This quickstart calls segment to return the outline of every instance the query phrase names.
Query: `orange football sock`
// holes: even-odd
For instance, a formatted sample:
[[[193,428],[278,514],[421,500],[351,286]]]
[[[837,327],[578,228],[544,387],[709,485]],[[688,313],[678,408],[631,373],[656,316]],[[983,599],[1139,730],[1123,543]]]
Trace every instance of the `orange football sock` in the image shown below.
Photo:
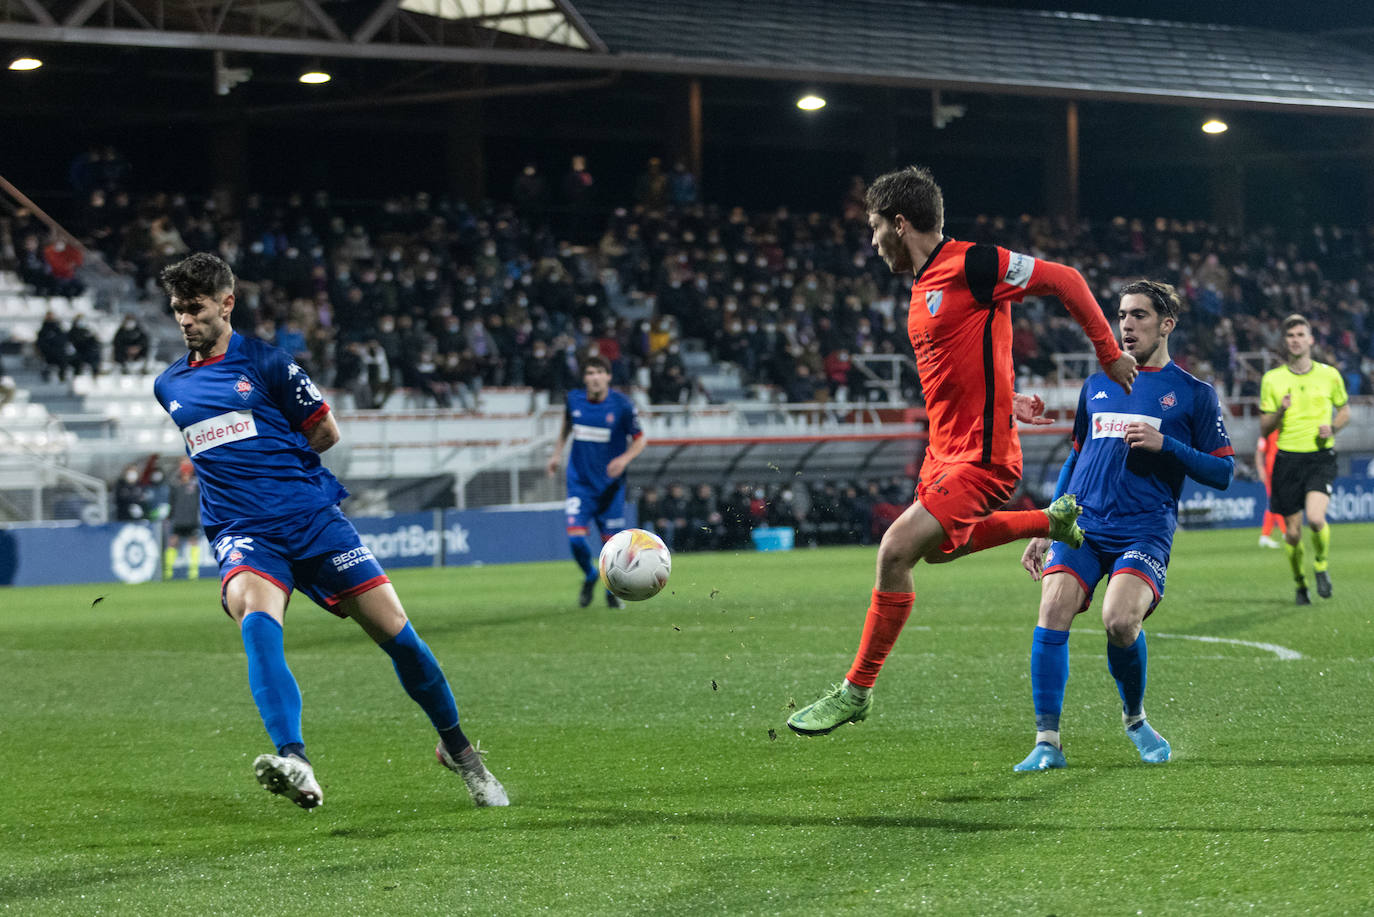
[[[971,527],[967,548],[970,553],[1002,545],[1014,541],[1036,537],[1047,537],[1050,529],[1049,519],[1045,512],[1037,510],[996,512]]]
[[[862,687],[873,687],[879,672],[909,616],[914,603],[914,593],[904,592],[882,592],[874,589],[867,614],[860,645],[853,664],[846,677],[850,683]]]

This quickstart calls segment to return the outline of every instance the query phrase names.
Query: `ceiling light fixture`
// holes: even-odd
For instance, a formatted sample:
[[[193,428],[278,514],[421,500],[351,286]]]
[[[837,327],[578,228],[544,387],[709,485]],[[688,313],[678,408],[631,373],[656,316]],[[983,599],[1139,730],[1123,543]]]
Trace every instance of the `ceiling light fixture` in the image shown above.
[[[299,82],[306,84],[315,85],[327,83],[332,79],[331,73],[323,70],[318,61],[312,64],[307,66],[299,76]]]

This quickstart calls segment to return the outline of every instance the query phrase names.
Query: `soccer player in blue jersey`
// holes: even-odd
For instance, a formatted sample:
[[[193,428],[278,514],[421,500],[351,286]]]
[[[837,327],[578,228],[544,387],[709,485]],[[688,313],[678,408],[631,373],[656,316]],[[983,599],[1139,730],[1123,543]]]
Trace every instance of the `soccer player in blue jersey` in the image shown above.
[[[626,484],[624,474],[628,465],[648,445],[630,398],[610,388],[611,374],[608,362],[600,356],[589,356],[583,362],[584,389],[574,390],[567,395],[563,424],[547,465],[549,475],[555,474],[562,459],[563,446],[571,434],[572,444],[567,463],[566,530],[573,558],[584,575],[578,602],[584,608],[591,603],[599,573],[587,536],[590,522],[595,521],[603,543],[625,528]],[[605,599],[609,607],[624,608],[624,602],[606,590]]]
[[[263,786],[308,810],[320,805],[324,796],[306,752],[301,726],[302,699],[284,655],[283,621],[293,588],[336,616],[352,618],[390,657],[404,689],[428,715],[440,737],[435,753],[440,763],[461,776],[476,806],[508,806],[507,794],[463,733],[451,689],[432,652],[414,630],[386,574],[337,504],[348,494],[318,457],[341,439],[338,425],[320,391],[287,353],[231,329],[235,279],[226,262],[202,252],[163,269],[160,279],[189,352],[156,378],[154,394],[180,430],[201,486],[201,521],[221,567],[221,606],[239,627],[247,656],[249,687],[277,753],[257,756],[254,775]]]
[[[1177,325],[1181,302],[1172,285],[1141,280],[1123,287],[1118,315],[1123,350],[1136,358],[1140,372],[1129,394],[1100,371],[1083,385],[1075,417],[1073,448],[1060,473],[1055,495],[1076,494],[1084,540],[1080,548],[1042,538],[1033,539],[1023,553],[1022,564],[1043,589],[1031,654],[1032,691],[1037,731],[1034,749],[1013,770],[1032,771],[1066,767],[1060,736],[1060,719],[1069,670],[1067,640],[1074,617],[1088,608],[1099,580],[1108,577],[1101,613],[1107,636],[1107,663],[1122,699],[1124,729],[1145,763],[1165,763],[1171,758],[1170,744],[1148,724],[1144,708],[1147,668],[1146,638],[1141,626],[1162,598],[1181,491],[1185,475],[1219,491],[1228,488],[1234,473],[1234,456],[1215,390],[1169,361],[1168,336]]]

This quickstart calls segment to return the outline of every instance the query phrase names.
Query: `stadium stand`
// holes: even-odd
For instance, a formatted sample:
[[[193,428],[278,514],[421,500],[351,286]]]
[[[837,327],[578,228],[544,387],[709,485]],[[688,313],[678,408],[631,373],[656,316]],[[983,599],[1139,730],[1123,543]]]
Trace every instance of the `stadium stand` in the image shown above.
[[[334,204],[324,195],[293,194],[273,201],[253,194],[230,216],[190,196],[156,195],[128,200],[129,221],[90,243],[129,275],[135,295],[116,298],[103,311],[91,291],[72,298],[39,295],[8,273],[0,281],[0,335],[20,356],[12,441],[66,456],[80,472],[111,479],[133,450],[170,456],[181,449],[177,433],[150,398],[152,373],[117,371],[109,347],[123,314],[134,314],[151,335],[152,368],[181,346],[152,282],[155,264],[174,256],[140,239],[152,222],[230,260],[242,280],[235,324],[294,352],[349,416],[349,441],[331,460],[342,474],[369,477],[456,473],[458,504],[551,499],[555,489],[533,474],[512,479],[508,466],[529,461],[555,432],[560,393],[577,382],[577,356],[597,352],[611,360],[615,381],[639,400],[654,445],[640,466],[651,471],[645,482],[761,480],[783,466],[800,475],[816,469],[860,483],[865,472],[885,476],[913,472],[912,417],[880,409],[921,403],[904,330],[906,288],[874,256],[858,213],[746,212],[702,204],[611,212],[595,245],[560,241],[554,226],[495,203],[477,211],[423,194],[389,199],[376,206]],[[1294,310],[1309,314],[1326,357],[1342,368],[1352,394],[1373,392],[1374,327],[1369,320],[1368,236],[1321,225],[1298,237],[1261,229],[1243,235],[1201,222],[1117,219],[1104,223],[979,217],[952,221],[953,232],[1079,265],[1107,309],[1119,284],[1141,274],[1178,284],[1190,309],[1172,347],[1180,364],[1217,384],[1245,430],[1260,374],[1277,359],[1280,317]],[[1069,418],[1082,374],[1092,369],[1080,331],[1054,302],[1029,301],[1019,310],[1014,341],[1020,387],[1040,392],[1060,420]],[[48,314],[65,327],[82,315],[105,347],[98,373],[78,372],[71,381],[44,381],[38,329]],[[1027,438],[1028,465],[1050,461],[1063,436]],[[33,231],[22,212],[10,221],[11,236]]]

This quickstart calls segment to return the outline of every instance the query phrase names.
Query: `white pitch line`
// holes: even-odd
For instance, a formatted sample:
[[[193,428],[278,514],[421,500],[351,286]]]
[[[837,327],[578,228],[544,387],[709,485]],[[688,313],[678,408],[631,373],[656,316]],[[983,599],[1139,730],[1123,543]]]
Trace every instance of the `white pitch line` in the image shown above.
[[[1300,652],[1277,644],[1201,635],[1186,635],[1151,632],[1150,636],[1171,639],[1181,639],[1207,643],[1221,643],[1256,648],[1274,653],[1279,660],[1296,660],[1304,658]]]

